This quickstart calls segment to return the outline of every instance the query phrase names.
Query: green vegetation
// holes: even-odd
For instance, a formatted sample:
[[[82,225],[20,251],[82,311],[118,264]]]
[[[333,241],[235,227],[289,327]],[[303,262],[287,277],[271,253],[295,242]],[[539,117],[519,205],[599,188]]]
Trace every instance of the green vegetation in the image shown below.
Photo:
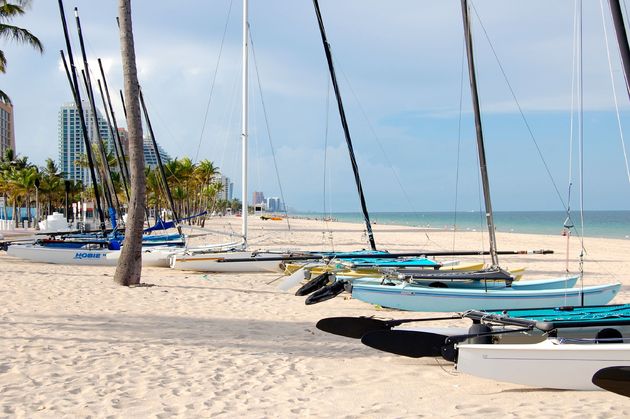
[[[66,183],[64,175],[50,157],[42,168],[30,163],[27,156],[18,156],[9,148],[0,159],[0,196],[4,197],[5,205],[13,208],[12,214],[18,213],[18,208],[33,207],[37,208],[37,219],[43,219],[54,211],[64,212]],[[204,160],[195,164],[187,157],[170,161],[165,166],[167,181],[171,190],[177,212],[182,217],[207,211],[211,213],[225,213],[229,207],[234,213],[242,208],[239,200],[230,201],[219,199],[219,195],[224,186],[215,179],[219,169],[210,160]],[[147,198],[146,207],[153,209],[154,214],[160,214],[162,209],[169,209],[168,202],[158,169],[145,168],[147,180]],[[68,182],[68,202],[94,199],[94,191],[92,186],[86,187],[79,182]],[[113,170],[113,184],[120,202],[126,205],[127,200],[120,174]],[[81,155],[77,161],[78,165],[87,166],[87,159]],[[25,222],[29,227],[35,224],[28,213]],[[189,222],[203,225],[203,220],[189,220]],[[7,219],[6,208],[5,213],[0,214],[0,218]],[[99,153],[94,153],[97,157],[97,164],[100,164]],[[109,156],[110,164],[114,162],[113,157]],[[16,228],[19,221],[16,216],[15,221]]]

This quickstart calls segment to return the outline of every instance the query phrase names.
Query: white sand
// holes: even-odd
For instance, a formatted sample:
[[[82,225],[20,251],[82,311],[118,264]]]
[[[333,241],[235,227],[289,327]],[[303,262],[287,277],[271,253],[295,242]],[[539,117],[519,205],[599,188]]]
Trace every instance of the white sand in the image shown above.
[[[474,378],[455,372],[452,365],[438,359],[411,359],[377,352],[356,341],[319,332],[314,325],[319,318],[343,315],[372,315],[410,317],[410,313],[377,311],[365,303],[340,297],[314,306],[305,306],[302,298],[275,290],[275,274],[209,275],[153,268],[143,270],[143,281],[153,286],[128,289],[112,283],[113,268],[88,268],[26,263],[0,254],[0,417],[209,417],[305,417],[630,417],[630,399],[602,391],[578,392],[535,389]],[[625,285],[614,302],[630,302],[630,240],[590,239],[586,239],[588,254],[585,266],[587,285],[621,280]],[[503,266],[527,265],[529,277],[563,272],[566,241],[562,236],[498,234],[500,249],[554,248],[556,255],[506,257],[501,259]],[[254,242],[261,237],[273,247],[331,248],[321,222],[292,219],[293,234],[287,235],[285,222],[253,220],[250,232]],[[376,241],[389,250],[453,249],[453,233],[413,231],[409,228],[378,225],[375,230]],[[364,248],[360,225],[331,223],[336,250]],[[454,248],[479,249],[482,233],[461,233]],[[222,229],[226,219],[212,222],[207,227]],[[435,326],[468,325],[466,321],[434,324]],[[578,239],[572,238],[572,256],[577,255]],[[235,231],[240,221],[232,217]]]

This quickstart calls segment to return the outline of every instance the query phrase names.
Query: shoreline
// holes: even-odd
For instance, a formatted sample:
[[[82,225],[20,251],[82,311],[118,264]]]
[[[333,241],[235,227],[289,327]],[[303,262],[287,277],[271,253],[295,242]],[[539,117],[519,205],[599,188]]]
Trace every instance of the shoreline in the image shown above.
[[[450,231],[469,231],[473,232],[486,231],[485,218],[482,224],[468,227],[464,221],[456,229],[453,223],[442,224],[435,226],[419,223],[411,224],[379,219],[379,214],[386,218],[394,216],[412,216],[424,218],[426,216],[430,217],[437,214],[441,216],[453,214],[448,211],[437,211],[424,213],[404,212],[377,212],[370,215],[372,225],[394,225],[431,230]],[[525,216],[536,214],[558,215],[563,213],[559,211],[495,211],[495,227],[497,232],[523,234],[555,235],[548,225],[542,224],[537,231],[528,227],[521,226],[520,228],[507,227],[501,228],[501,221],[497,224],[496,214],[516,216],[520,215]],[[591,210],[585,212],[600,214],[612,213],[628,215],[627,226],[624,219],[624,225],[627,229],[627,233],[619,233],[617,228],[606,234],[589,232],[588,222],[585,229],[585,238],[601,238],[630,239],[630,211],[622,210]],[[351,212],[340,212],[331,214],[358,218],[356,219],[341,219],[337,217],[330,218],[327,222],[345,222],[355,224],[363,224],[361,213]],[[306,213],[298,213],[296,214],[289,214],[289,218],[304,219],[324,222],[321,214],[313,213],[313,217]],[[558,224],[556,232],[561,235],[564,226]],[[474,213],[468,212],[460,212],[461,217]],[[578,236],[576,227],[572,236]],[[477,218],[480,213],[474,212]],[[563,219],[567,216],[563,215]]]

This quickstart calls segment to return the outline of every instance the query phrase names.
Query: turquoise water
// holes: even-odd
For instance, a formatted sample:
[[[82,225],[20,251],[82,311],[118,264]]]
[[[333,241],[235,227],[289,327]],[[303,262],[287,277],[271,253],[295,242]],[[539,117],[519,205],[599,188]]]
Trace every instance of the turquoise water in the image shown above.
[[[378,224],[390,224],[443,229],[452,229],[455,224],[458,230],[478,230],[485,229],[485,216],[477,212],[461,212],[456,214],[452,212],[431,212],[419,213],[397,212],[376,212],[370,214],[370,219]],[[497,211],[494,215],[497,231],[507,232],[541,234],[561,234],[567,213],[560,211],[525,211],[511,212]],[[630,238],[630,211],[584,211],[584,236],[591,237],[620,238]],[[326,215],[339,221],[362,223],[364,219],[360,213],[333,213]],[[581,233],[580,215],[576,212],[571,215],[577,230],[571,234]],[[322,213],[310,213],[290,214],[313,218],[322,218]]]

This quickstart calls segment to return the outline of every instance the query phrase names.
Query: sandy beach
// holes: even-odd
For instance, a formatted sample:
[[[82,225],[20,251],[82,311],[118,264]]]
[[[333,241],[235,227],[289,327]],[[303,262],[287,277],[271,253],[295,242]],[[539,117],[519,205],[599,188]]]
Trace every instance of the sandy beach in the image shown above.
[[[9,257],[0,252],[0,417],[336,417],[630,417],[630,400],[604,391],[580,392],[545,390],[479,379],[456,372],[452,365],[440,359],[413,359],[381,353],[352,340],[323,333],[314,324],[323,317],[370,315],[399,318],[409,317],[409,313],[382,310],[342,296],[314,306],[304,306],[304,299],[278,290],[278,274],[205,274],[154,268],[143,268],[143,287],[127,288],[112,283],[114,268],[80,267],[29,263]],[[366,247],[361,224],[290,219],[291,233],[285,221],[261,220],[253,216],[249,227],[253,247],[351,250]],[[613,303],[630,302],[630,240],[586,238],[585,285],[620,282],[624,285]],[[430,250],[476,250],[488,239],[480,232],[444,232],[376,224],[375,237],[380,247],[391,251]],[[526,266],[526,279],[561,274],[565,268],[567,237],[497,233],[500,250],[553,249],[556,254],[504,257],[500,261],[504,267]],[[212,219],[205,228],[239,231],[240,218]],[[570,238],[570,270],[578,270],[579,238]],[[432,326],[468,326],[468,321],[433,322]],[[480,258],[459,258],[464,262]]]

